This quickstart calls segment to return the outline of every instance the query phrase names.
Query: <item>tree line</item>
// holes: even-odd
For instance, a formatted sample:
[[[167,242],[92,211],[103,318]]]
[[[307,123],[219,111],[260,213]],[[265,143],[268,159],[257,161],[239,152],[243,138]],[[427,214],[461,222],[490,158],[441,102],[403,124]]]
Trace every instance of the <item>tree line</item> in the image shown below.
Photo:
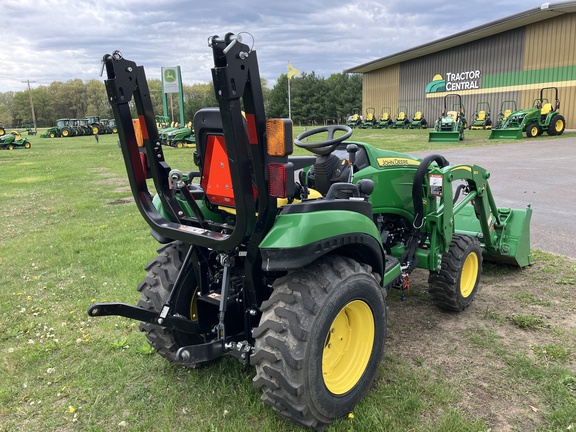
[[[73,79],[66,82],[55,82],[32,89],[15,92],[0,92],[0,123],[6,128],[17,128],[32,123],[32,114],[30,100],[31,95],[35,114],[37,127],[51,127],[60,118],[84,118],[95,115],[101,118],[112,118],[112,111],[108,102],[104,82],[99,80],[90,80],[85,82],[79,79]],[[312,72],[290,79],[290,92],[291,114],[295,124],[304,125],[335,123],[344,123],[354,107],[361,107],[362,81],[361,75],[356,74],[336,73],[325,79]],[[268,87],[266,79],[262,79],[262,88],[267,117],[288,118],[288,77],[283,73],[272,88]],[[218,106],[212,83],[183,86],[185,122],[192,121],[195,112],[204,107]],[[155,115],[163,115],[162,86],[160,79],[149,79],[148,84]],[[168,115],[176,115],[174,121],[178,121],[179,116],[178,97],[169,98]]]

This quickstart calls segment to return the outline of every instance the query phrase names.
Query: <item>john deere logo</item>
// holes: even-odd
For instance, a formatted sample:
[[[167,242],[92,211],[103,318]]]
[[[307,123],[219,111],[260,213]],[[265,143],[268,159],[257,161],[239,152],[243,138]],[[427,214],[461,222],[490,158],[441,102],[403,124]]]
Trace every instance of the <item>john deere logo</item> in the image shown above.
[[[165,70],[164,71],[164,79],[166,83],[172,83],[176,82],[176,74],[175,70],[171,69],[167,69]]]
[[[442,92],[446,91],[446,82],[444,78],[440,74],[436,74],[433,79],[426,87],[425,93],[433,93]]]

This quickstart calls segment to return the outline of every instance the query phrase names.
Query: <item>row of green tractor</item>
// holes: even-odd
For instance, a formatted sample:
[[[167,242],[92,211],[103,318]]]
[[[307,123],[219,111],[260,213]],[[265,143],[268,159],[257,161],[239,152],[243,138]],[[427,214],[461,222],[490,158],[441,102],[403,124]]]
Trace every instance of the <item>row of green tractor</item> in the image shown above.
[[[559,113],[560,105],[557,87],[548,87],[540,89],[540,97],[534,100],[531,108],[518,110],[515,100],[506,100],[502,102],[496,124],[492,122],[489,102],[478,102],[472,123],[468,124],[465,115],[465,110],[460,94],[449,94],[444,97],[444,106],[441,116],[434,122],[434,128],[429,135],[429,142],[456,142],[464,140],[464,129],[491,129],[490,139],[521,139],[524,135],[528,138],[533,138],[546,133],[551,136],[561,135],[566,127],[565,118]],[[554,104],[545,96],[546,92],[554,91]]]
[[[353,114],[347,119],[347,126],[353,128],[370,129],[368,128],[383,129],[427,129],[427,122],[423,114],[423,106],[416,107],[412,117],[408,117],[408,108],[405,106],[399,106],[395,120],[392,116],[390,107],[383,107],[379,118],[376,117],[375,108],[366,108],[366,118],[361,116],[359,108],[353,108]]]
[[[56,125],[50,128],[44,133],[39,136],[45,138],[72,137],[90,135],[106,134],[117,133],[117,128],[115,119],[101,119],[97,116],[93,116],[83,119],[77,119],[61,118],[56,121]]]

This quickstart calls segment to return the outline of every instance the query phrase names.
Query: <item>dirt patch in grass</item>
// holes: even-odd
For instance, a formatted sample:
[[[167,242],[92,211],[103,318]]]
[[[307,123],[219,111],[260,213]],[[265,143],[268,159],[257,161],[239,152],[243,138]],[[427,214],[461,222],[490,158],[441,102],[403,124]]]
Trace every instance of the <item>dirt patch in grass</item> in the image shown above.
[[[116,205],[125,204],[134,203],[134,201],[133,197],[128,197],[126,198],[120,198],[112,201],[108,201],[107,204],[112,205]]]
[[[461,396],[457,406],[471,418],[481,419],[494,431],[536,430],[548,426],[546,414],[556,409],[540,387],[547,384],[530,378],[532,370],[545,370],[557,366],[568,368],[573,377],[576,373],[576,310],[572,296],[576,288],[573,283],[560,283],[546,265],[537,262],[528,269],[519,269],[485,263],[480,289],[471,306],[461,313],[442,312],[432,302],[427,292],[427,272],[418,270],[412,275],[411,293],[402,300],[399,292],[393,290],[388,297],[389,315],[389,331],[386,348],[388,355],[408,360],[416,368],[425,368],[439,381],[448,382],[449,386]],[[558,262],[563,274],[575,274],[576,261],[559,257]],[[566,354],[560,361],[543,354],[554,348]]]

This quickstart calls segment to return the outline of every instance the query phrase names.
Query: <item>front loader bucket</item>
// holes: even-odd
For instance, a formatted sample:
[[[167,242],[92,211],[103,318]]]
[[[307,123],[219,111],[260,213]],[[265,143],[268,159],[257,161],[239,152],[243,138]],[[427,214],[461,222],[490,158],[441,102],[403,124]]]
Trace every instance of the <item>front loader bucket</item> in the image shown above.
[[[439,131],[429,131],[429,138],[428,142],[460,142],[460,133],[451,131],[447,132]]]
[[[483,254],[484,259],[488,261],[513,265],[524,267],[530,265],[532,261],[530,246],[530,224],[532,213],[532,209],[530,205],[525,209],[498,208],[498,213],[502,228],[494,228],[491,232],[490,240],[479,238],[484,245]],[[462,211],[455,215],[455,232],[474,236],[481,236],[481,231],[480,224],[474,211],[472,206],[466,206]]]
[[[522,139],[523,135],[522,129],[518,128],[507,128],[505,129],[492,129],[489,139]]]

